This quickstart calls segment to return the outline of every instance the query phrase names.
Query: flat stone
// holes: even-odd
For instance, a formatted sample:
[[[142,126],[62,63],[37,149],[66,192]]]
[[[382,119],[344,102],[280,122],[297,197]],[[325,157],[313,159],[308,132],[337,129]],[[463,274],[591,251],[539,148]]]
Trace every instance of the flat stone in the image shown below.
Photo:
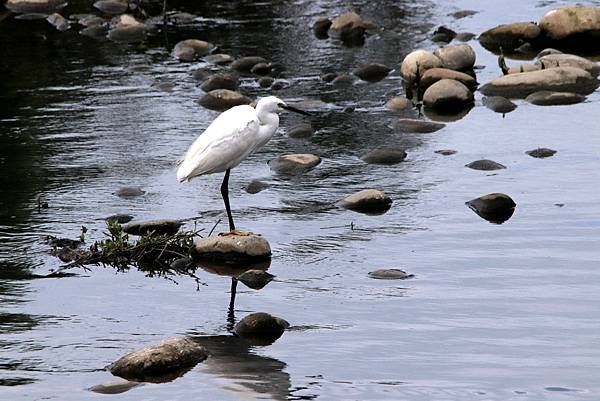
[[[541,31],[539,26],[532,22],[519,22],[515,23],[503,24],[483,32],[479,37],[479,41],[483,47],[489,50],[499,50],[501,46],[506,51],[513,50],[521,46],[525,43],[535,41],[540,37]]]
[[[5,7],[9,10],[15,13],[30,14],[42,14],[44,19],[48,15],[59,10],[69,4],[64,0],[7,0]]]
[[[558,151],[547,148],[539,148],[524,152],[532,157],[539,158],[545,158],[553,156]]]
[[[565,92],[538,91],[527,96],[525,100],[532,104],[542,106],[564,105],[568,105],[580,103],[585,101],[586,97],[577,93]]]
[[[307,138],[311,137],[314,133],[314,130],[311,124],[306,123],[302,123],[291,128],[287,131],[287,135],[292,138]]]
[[[517,108],[517,105],[508,99],[501,96],[491,96],[487,97],[483,97],[482,102],[484,106],[493,111],[499,113],[505,114],[511,112]]]
[[[573,67],[559,67],[536,71],[517,74],[506,75],[495,79],[484,85],[480,89],[481,93],[487,96],[503,96],[509,98],[524,98],[532,93],[542,91],[573,92],[583,94],[588,94],[593,92],[599,85],[599,81],[587,72],[581,69]]]
[[[174,57],[181,61],[190,62],[200,58],[206,55],[213,50],[215,46],[208,42],[202,40],[196,39],[187,39],[177,43],[174,48],[172,53]]]
[[[263,312],[258,312],[246,316],[235,325],[234,329],[234,333],[240,337],[245,339],[256,345],[267,345],[272,343],[280,337],[284,332],[290,326],[288,322],[282,319]]]
[[[328,38],[328,31],[332,24],[332,21],[328,18],[324,17],[320,17],[313,25],[313,32],[318,39],[324,39]]]
[[[114,0],[101,0],[93,3],[93,7],[101,11],[106,14],[111,15],[117,15],[125,13],[127,11],[128,7],[127,3],[122,1]]]
[[[399,163],[405,160],[407,156],[406,151],[402,148],[397,148],[384,147],[380,148],[376,148],[370,151],[361,157],[363,161],[369,164],[374,164],[391,165]]]
[[[415,119],[402,118],[397,121],[394,125],[395,128],[404,132],[413,133],[432,133],[440,130],[445,127],[445,124],[431,121]]]
[[[146,235],[150,234],[159,235],[173,235],[178,232],[183,223],[177,220],[159,219],[158,220],[138,221],[132,221],[124,225],[123,226],[123,231],[128,234],[133,235]]]
[[[269,188],[271,186],[268,184],[258,180],[253,180],[245,187],[245,191],[250,194],[255,194]]]
[[[473,33],[469,32],[461,32],[457,34],[455,39],[458,41],[463,42],[468,42],[475,38],[477,35]]]
[[[447,15],[456,19],[460,19],[468,17],[474,15],[478,13],[478,11],[470,10],[461,10],[449,14]]]
[[[585,58],[576,55],[560,53],[562,54],[550,54],[539,58],[535,64],[540,66],[540,70],[543,65],[543,68],[572,67],[580,68],[597,77],[600,72],[600,65]]]
[[[467,164],[464,166],[466,167],[477,170],[489,171],[501,169],[505,169],[507,167],[503,165],[492,160],[484,159],[480,159],[482,160],[477,160]]]
[[[420,86],[421,90],[426,90],[430,86],[439,81],[443,79],[452,79],[461,83],[466,86],[469,90],[473,91],[477,88],[478,84],[476,80],[472,76],[465,73],[445,68],[431,68],[426,71],[422,76],[420,82]]]
[[[563,52],[559,50],[552,48],[546,48],[539,52],[536,56],[537,59],[552,54],[562,54]]]
[[[241,72],[249,73],[253,67],[257,64],[262,63],[267,63],[267,60],[262,57],[254,56],[250,56],[246,57],[243,57],[234,61],[231,65],[231,69]]]
[[[425,92],[423,96],[423,103],[425,106],[439,111],[446,112],[458,111],[472,104],[474,97],[472,92],[463,84],[455,80],[449,79],[442,79],[431,85]]]
[[[401,279],[400,280],[412,278],[415,276],[406,272],[400,269],[379,269],[368,273],[369,277],[376,279],[395,280]]]
[[[501,223],[509,219],[512,215],[517,204],[508,195],[501,193],[492,193],[472,200],[467,202],[465,204],[481,217],[493,223]]]
[[[590,38],[597,38],[598,32],[600,32],[600,8],[589,6],[569,6],[552,10],[543,15],[539,22],[539,25],[545,36],[554,40],[564,40],[577,35],[589,34]]]
[[[218,53],[219,54],[214,54],[208,55],[203,58],[206,62],[217,65],[225,65],[233,62],[234,61],[234,57],[228,54]]]
[[[404,97],[393,97],[387,101],[386,106],[391,110],[397,111],[401,111],[413,107],[412,102],[408,99]]]
[[[105,221],[110,222],[115,222],[119,224],[124,224],[129,222],[129,221],[133,220],[134,216],[127,214],[114,214],[116,215],[112,215],[105,218]]]
[[[114,375],[130,380],[138,381],[157,382],[169,381],[187,371],[197,364],[205,360],[209,355],[207,350],[189,338],[183,337],[179,337],[166,340],[154,345],[148,346],[133,352],[124,356],[115,362],[107,366],[107,369]]]
[[[434,68],[442,68],[442,62],[434,53],[423,50],[416,50],[407,55],[404,59],[401,65],[401,75],[404,80],[409,83],[413,83],[416,79],[424,74],[427,69]]]
[[[377,82],[382,80],[388,75],[391,69],[383,64],[373,63],[362,66],[354,71],[354,75],[358,76],[361,80],[369,82]]]
[[[438,150],[434,151],[434,153],[439,154],[446,156],[453,155],[457,153],[457,151],[452,149],[440,149],[442,150]]]
[[[321,163],[321,157],[311,154],[290,154],[288,155],[284,155],[270,161],[269,165],[272,170],[279,174],[297,174],[305,172],[313,168]]]
[[[125,392],[135,387],[142,385],[142,383],[125,380],[114,381],[108,382],[93,386],[88,390],[100,394],[120,394]]]
[[[237,281],[238,280],[248,287],[252,289],[259,290],[263,288],[275,278],[275,276],[263,270],[257,269],[251,269],[244,272],[236,277]]]
[[[267,240],[258,234],[240,235],[227,233],[223,235],[206,237],[198,239],[194,244],[193,253],[194,258],[222,260],[249,260],[247,261],[269,259],[271,256],[271,249]]]
[[[199,99],[198,103],[204,107],[211,110],[224,111],[238,105],[243,105],[250,104],[253,100],[237,92],[226,89],[216,89],[207,93]]]
[[[227,73],[220,73],[209,77],[206,81],[203,82],[200,86],[203,91],[208,92],[218,89],[227,89],[233,91],[237,90],[238,84],[238,79],[235,75]]]
[[[392,201],[384,192],[374,189],[365,189],[348,196],[338,203],[338,206],[350,210],[366,214],[377,215],[385,213],[391,207]]]
[[[457,45],[449,45],[439,48],[434,51],[434,55],[438,57],[442,62],[442,67],[453,70],[461,71],[468,70],[472,70],[475,63],[476,57],[474,50],[467,44],[461,44]]]
[[[124,198],[131,198],[141,196],[145,194],[145,191],[140,187],[122,187],[113,193],[119,197]]]

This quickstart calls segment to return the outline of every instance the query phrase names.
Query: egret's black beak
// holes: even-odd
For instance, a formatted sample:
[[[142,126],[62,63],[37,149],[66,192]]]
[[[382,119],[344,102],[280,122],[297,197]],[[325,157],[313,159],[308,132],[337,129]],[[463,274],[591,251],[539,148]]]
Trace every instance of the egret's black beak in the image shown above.
[[[300,114],[308,116],[312,115],[308,113],[308,112],[295,108],[291,106],[280,104],[280,107],[286,110],[294,112]]]

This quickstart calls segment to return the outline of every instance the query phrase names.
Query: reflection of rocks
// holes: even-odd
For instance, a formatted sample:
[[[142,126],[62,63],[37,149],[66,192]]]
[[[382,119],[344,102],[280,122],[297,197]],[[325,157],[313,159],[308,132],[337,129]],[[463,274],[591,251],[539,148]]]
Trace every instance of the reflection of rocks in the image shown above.
[[[251,352],[251,345],[246,341],[235,336],[207,336],[203,337],[194,337],[195,341],[209,350],[210,357],[202,364],[203,372],[216,376],[222,384],[224,390],[233,392],[237,398],[250,399],[260,399],[285,400],[289,399],[291,388],[291,382],[289,374],[285,372],[286,364],[278,360]]]
[[[271,255],[271,249],[267,240],[261,236],[256,234],[240,235],[233,233],[226,233],[222,235],[201,238],[195,242],[193,250],[193,255],[195,259],[206,259],[234,261],[255,261],[269,259]]]
[[[267,345],[271,344],[279,338],[289,326],[289,323],[283,319],[271,315],[263,312],[258,312],[246,316],[235,325],[234,332],[240,337],[254,345]]]
[[[299,174],[310,170],[321,163],[321,158],[318,156],[310,154],[291,154],[289,155],[284,155],[270,161],[269,165],[272,170],[279,174],[284,174],[288,175],[293,174]]]
[[[126,355],[108,366],[106,367],[112,374],[129,380],[153,382],[158,383],[170,381],[181,376],[197,364],[205,360],[208,356],[208,351],[203,347],[191,339],[184,337],[179,337],[166,340],[154,345],[143,348]]]
[[[178,232],[183,223],[177,220],[159,219],[160,220],[138,221],[129,222],[123,226],[123,231],[128,234],[135,235],[146,235],[150,234],[161,235],[173,235]]]
[[[509,219],[512,215],[516,206],[515,202],[507,195],[502,193],[493,193],[491,194],[485,195],[467,202],[465,204],[481,217],[493,223],[500,224]]]
[[[506,166],[503,165],[492,160],[484,159],[480,159],[482,160],[477,160],[467,164],[466,167],[477,170],[488,171],[496,170],[501,169],[506,169]]]
[[[250,104],[253,100],[237,92],[226,89],[216,89],[207,93],[199,99],[198,103],[202,106],[208,109],[218,111],[225,111],[235,106]]]
[[[374,189],[366,189],[355,193],[345,198],[338,204],[340,207],[354,211],[371,215],[378,215],[384,213],[391,208],[392,200],[384,192]]]
[[[369,164],[374,164],[391,165],[399,163],[405,160],[407,156],[406,151],[402,148],[397,148],[384,147],[380,148],[377,148],[370,151],[361,157],[363,161]]]
[[[126,380],[119,380],[103,383],[89,388],[90,391],[101,394],[118,394],[123,393],[133,388],[142,385],[138,382],[134,382]]]
[[[537,91],[527,96],[525,100],[532,104],[541,106],[564,105],[568,105],[580,103],[585,101],[586,97],[582,95],[574,93],[568,92]]]
[[[413,278],[415,276],[412,274],[410,274],[400,269],[380,269],[368,273],[369,277],[376,279],[394,280],[403,279]]]
[[[501,96],[490,96],[486,97],[483,97],[482,101],[483,105],[494,112],[499,113],[505,114],[511,112],[517,108],[517,105],[508,99]]]
[[[547,148],[539,148],[532,150],[524,152],[530,156],[537,158],[544,158],[553,156],[558,151]]]

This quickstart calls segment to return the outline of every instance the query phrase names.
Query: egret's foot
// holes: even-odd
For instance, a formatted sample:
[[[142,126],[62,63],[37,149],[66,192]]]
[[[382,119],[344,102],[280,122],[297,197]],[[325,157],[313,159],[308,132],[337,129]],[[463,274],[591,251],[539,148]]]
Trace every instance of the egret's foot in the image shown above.
[[[232,230],[228,232],[219,234],[221,236],[248,236],[257,235],[252,232],[248,231],[243,231],[239,230],[235,229],[237,230]]]

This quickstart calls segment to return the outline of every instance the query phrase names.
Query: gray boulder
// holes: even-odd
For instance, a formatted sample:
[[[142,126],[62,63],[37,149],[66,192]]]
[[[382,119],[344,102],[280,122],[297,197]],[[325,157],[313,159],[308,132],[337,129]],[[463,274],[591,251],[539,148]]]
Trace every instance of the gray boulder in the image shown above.
[[[539,91],[540,92],[535,92],[527,96],[525,100],[532,104],[542,106],[564,105],[568,105],[580,103],[585,101],[586,97],[577,93],[565,92]]]
[[[484,106],[493,111],[497,113],[505,114],[511,112],[517,108],[517,105],[508,99],[501,96],[486,96],[488,97],[483,97],[482,102]]]
[[[402,148],[384,147],[380,147],[382,148],[377,148],[370,151],[361,157],[364,162],[370,164],[374,164],[391,165],[399,163],[405,160],[407,156],[406,151]]]

